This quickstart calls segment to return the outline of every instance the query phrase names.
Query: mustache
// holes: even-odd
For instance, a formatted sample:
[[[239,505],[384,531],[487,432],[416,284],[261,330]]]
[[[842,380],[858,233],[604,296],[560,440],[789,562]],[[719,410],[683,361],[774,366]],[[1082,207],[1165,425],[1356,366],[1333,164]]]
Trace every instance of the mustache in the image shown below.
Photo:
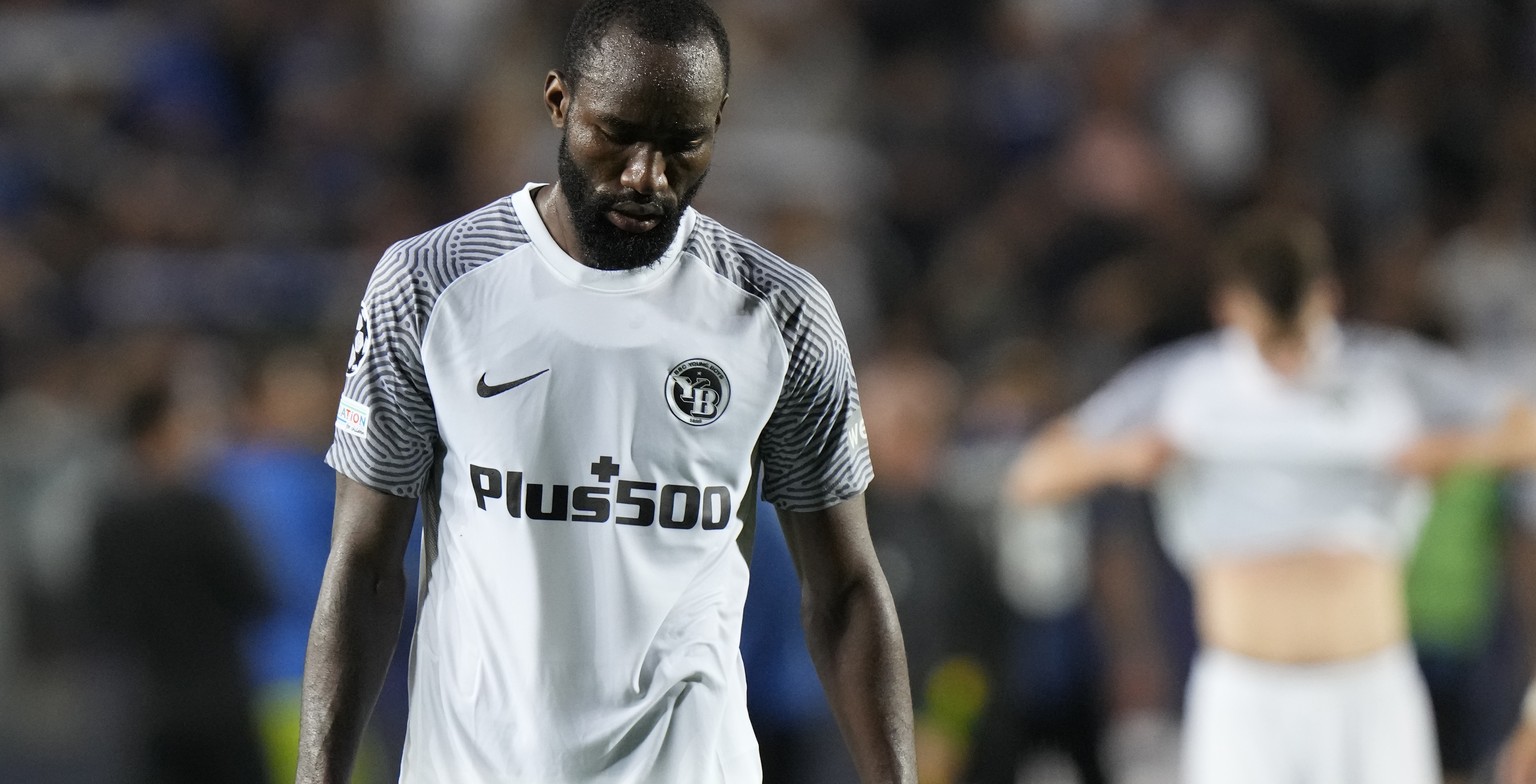
[[[679,211],[680,205],[678,201],[661,199],[654,196],[628,190],[617,194],[593,193],[589,201],[597,211],[604,212],[618,208],[623,212],[636,215],[655,216],[671,215]]]

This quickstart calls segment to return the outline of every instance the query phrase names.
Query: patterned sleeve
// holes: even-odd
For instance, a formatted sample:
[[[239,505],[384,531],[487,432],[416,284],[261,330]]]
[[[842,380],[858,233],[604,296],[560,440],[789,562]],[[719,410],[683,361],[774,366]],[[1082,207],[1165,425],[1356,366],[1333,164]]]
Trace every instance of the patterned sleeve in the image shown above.
[[[357,331],[348,359],[343,393],[337,413],[334,440],[325,461],[339,472],[370,487],[403,497],[418,497],[434,458],[436,423],[420,352],[425,316],[413,275],[411,257],[397,245],[388,251],[373,273],[358,316]]]
[[[1448,348],[1405,333],[1396,336],[1393,345],[1396,360],[1402,369],[1410,390],[1424,415],[1426,425],[1433,430],[1487,426],[1497,423],[1508,411],[1514,399],[1510,390],[1489,375],[1474,368],[1461,356]]]
[[[779,508],[794,511],[818,511],[861,493],[873,478],[867,439],[846,338],[830,298],[820,284],[810,279],[804,296],[781,326],[790,358],[780,399],[763,432],[759,450],[763,471],[763,497]]]
[[[1081,404],[1071,418],[1081,435],[1091,440],[1103,440],[1117,437],[1154,424],[1165,386],[1175,367],[1202,341],[1195,339],[1178,343],[1155,351],[1134,361]]]

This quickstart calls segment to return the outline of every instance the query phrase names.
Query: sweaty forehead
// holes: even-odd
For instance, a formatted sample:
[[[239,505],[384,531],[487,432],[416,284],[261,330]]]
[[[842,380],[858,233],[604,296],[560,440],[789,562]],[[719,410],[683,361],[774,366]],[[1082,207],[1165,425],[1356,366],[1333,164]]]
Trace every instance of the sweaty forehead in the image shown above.
[[[699,35],[688,41],[672,44],[648,41],[621,25],[609,30],[583,64],[578,92],[585,99],[598,103],[621,99],[663,103],[679,109],[679,104],[696,104],[714,109],[724,97],[724,67],[719,51],[707,35]]]

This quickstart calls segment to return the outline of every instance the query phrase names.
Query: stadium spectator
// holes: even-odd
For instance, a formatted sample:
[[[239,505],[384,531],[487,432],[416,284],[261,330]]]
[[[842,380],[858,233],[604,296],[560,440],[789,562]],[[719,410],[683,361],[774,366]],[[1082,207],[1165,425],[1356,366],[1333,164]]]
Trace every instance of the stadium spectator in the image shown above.
[[[92,531],[86,581],[90,607],[104,637],[126,659],[134,674],[137,710],[133,718],[139,769],[136,780],[149,784],[168,784],[219,781],[241,784],[267,784],[267,775],[257,736],[250,676],[241,647],[242,637],[270,606],[270,593],[248,539],[228,510],[195,483],[191,464],[196,424],[165,388],[151,388],[131,398],[125,418],[130,461],[117,489],[107,496]]]
[[[331,418],[324,413],[339,392],[329,365],[312,345],[294,344],[267,349],[258,357],[245,386],[236,436],[214,460],[207,477],[208,487],[236,516],[246,537],[253,542],[263,581],[271,587],[272,607],[248,637],[245,648],[250,662],[261,734],[273,780],[290,780],[297,763],[299,693],[306,643],[330,540],[330,522],[333,511],[334,474],[321,459],[331,430]],[[380,768],[391,768],[391,761],[378,759],[379,729],[384,729],[396,744],[403,731],[403,695],[392,690],[381,703],[380,719],[365,746],[360,781],[384,780]]]

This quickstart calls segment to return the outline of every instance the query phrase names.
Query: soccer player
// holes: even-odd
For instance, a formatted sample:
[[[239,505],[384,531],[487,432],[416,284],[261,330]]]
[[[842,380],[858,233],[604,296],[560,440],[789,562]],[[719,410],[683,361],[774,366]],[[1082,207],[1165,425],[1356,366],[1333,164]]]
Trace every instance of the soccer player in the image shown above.
[[[1453,354],[1396,331],[1340,325],[1326,237],[1315,222],[1265,214],[1241,223],[1219,251],[1215,311],[1221,330],[1167,347],[1139,360],[1028,446],[1010,474],[1008,490],[1017,502],[1058,503],[1105,484],[1153,487],[1162,540],[1192,582],[1202,647],[1188,688],[1183,768],[1188,784],[1427,784],[1441,780],[1428,698],[1407,640],[1402,568],[1427,511],[1426,478],[1467,462],[1500,468],[1528,464],[1536,457],[1529,409],[1471,373]]]
[[[751,783],[761,779],[738,648],[756,495],[775,503],[800,577],[808,644],[864,782],[915,782],[909,687],[900,631],[868,534],[861,495],[872,475],[847,344],[828,295],[812,277],[689,207],[708,170],[727,92],[730,50],[721,22],[702,0],[593,0],[578,12],[543,94],[553,125],[563,132],[556,184],[534,184],[450,223],[390,248],[365,293],[328,461],[339,473],[332,548],[311,633],[304,678],[299,783],[344,782],[402,615],[402,555],[419,498],[425,521],[420,611],[411,654],[410,710],[400,780],[413,783]]]

